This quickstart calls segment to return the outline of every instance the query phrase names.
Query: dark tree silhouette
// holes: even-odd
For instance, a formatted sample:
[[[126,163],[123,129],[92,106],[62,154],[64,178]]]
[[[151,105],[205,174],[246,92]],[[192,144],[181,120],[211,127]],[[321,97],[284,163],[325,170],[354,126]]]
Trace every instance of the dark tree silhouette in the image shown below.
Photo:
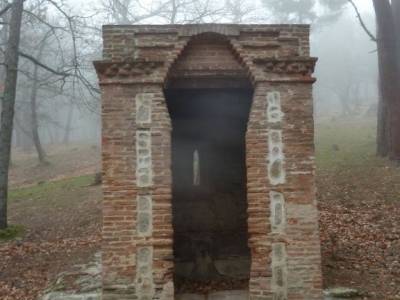
[[[8,187],[8,178],[11,153],[11,144],[13,128],[14,110],[15,105],[16,91],[18,72],[18,62],[19,56],[18,52],[20,40],[20,32],[24,0],[14,0],[11,6],[12,13],[11,14],[9,29],[9,36],[7,46],[5,53],[5,68],[6,76],[4,88],[4,92],[2,102],[2,108],[0,130],[0,229],[3,229],[7,227],[7,209]]]

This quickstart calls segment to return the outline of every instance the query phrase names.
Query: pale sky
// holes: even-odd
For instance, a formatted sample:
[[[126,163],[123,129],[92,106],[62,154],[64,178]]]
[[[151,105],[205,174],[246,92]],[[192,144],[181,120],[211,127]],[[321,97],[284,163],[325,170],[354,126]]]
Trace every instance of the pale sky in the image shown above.
[[[366,12],[371,12],[373,11],[373,7],[372,0],[354,0],[354,1],[361,11]],[[82,7],[82,4],[86,4],[99,3],[102,1],[100,0],[92,0],[84,1],[84,2],[81,0],[67,0],[67,2],[74,4],[75,4]],[[226,0],[214,0],[214,2],[224,1]],[[147,1],[151,2],[151,0],[149,0]]]
[[[94,7],[98,7],[98,6],[103,0],[84,0],[86,1],[78,0],[65,0],[65,2],[71,9],[75,11],[77,10],[83,12],[88,15],[92,11]],[[354,0],[362,15],[366,14],[373,13],[373,5],[372,0]],[[157,2],[157,0],[142,0],[139,2],[149,4],[153,2]],[[213,3],[217,4],[225,2],[225,0],[213,0]],[[260,5],[260,0],[249,0],[253,3],[257,3]],[[354,12],[352,6],[351,8],[349,4],[348,9],[350,13]]]
[[[368,11],[372,12],[373,11],[373,7],[372,0],[356,0],[355,2],[361,11]]]

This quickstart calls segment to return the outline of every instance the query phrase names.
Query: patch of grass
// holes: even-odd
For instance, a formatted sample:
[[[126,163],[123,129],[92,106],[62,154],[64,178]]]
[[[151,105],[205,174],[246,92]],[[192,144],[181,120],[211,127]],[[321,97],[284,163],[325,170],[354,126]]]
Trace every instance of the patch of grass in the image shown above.
[[[384,161],[375,156],[376,146],[375,140],[376,134],[376,123],[372,120],[358,120],[352,121],[348,121],[327,121],[317,124],[316,129],[316,160],[318,169],[330,169],[334,167],[343,166],[349,167],[353,166],[356,167],[382,164]]]
[[[14,201],[24,199],[34,199],[32,200],[41,199],[47,199],[56,193],[58,194],[61,190],[68,194],[69,191],[77,189],[93,184],[94,180],[94,175],[85,175],[56,181],[46,182],[40,183],[34,186],[25,187],[13,189],[10,191],[9,196],[10,201]]]
[[[0,241],[7,241],[20,237],[24,234],[24,227],[20,225],[10,225],[5,229],[0,230]]]

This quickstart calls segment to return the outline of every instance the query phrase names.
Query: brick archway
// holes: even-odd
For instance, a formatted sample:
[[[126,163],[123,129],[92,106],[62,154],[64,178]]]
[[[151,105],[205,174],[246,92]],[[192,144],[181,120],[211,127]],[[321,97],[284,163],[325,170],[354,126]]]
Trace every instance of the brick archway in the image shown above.
[[[197,286],[199,290],[208,286],[205,281],[215,282],[215,286],[228,286],[233,289],[243,289],[250,272],[250,251],[248,247],[246,177],[245,150],[245,135],[253,93],[253,87],[250,77],[251,73],[235,50],[227,37],[219,33],[203,32],[190,37],[185,47],[169,69],[164,91],[173,126],[172,136],[173,208],[175,275],[175,286],[178,293],[193,292],[190,287]],[[199,180],[197,184],[193,185],[193,156],[195,152],[199,159],[197,172]]]
[[[312,75],[315,59],[309,57],[309,26],[271,25],[210,25],[137,26],[105,26],[103,30],[104,42],[104,60],[95,63],[102,91],[103,107],[103,170],[104,174],[103,235],[103,299],[174,299],[172,238],[171,185],[171,123],[163,91],[165,84],[177,70],[174,64],[192,39],[206,34],[223,35],[240,62],[240,69],[221,67],[219,75],[226,82],[231,82],[237,74],[243,71],[252,82],[254,92],[246,136],[247,189],[249,246],[251,250],[251,265],[249,291],[249,299],[321,299],[321,280],[317,209],[315,200],[312,98]]]

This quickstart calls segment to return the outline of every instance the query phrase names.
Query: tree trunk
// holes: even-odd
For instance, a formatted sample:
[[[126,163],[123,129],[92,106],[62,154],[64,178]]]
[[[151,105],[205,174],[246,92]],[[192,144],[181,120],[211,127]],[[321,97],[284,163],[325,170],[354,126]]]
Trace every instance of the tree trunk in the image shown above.
[[[64,134],[63,141],[64,144],[68,144],[70,140],[70,136],[72,129],[73,110],[73,104],[71,101],[69,108],[67,119],[67,121]]]
[[[1,61],[5,61],[4,57],[5,49],[4,44],[5,46],[7,42],[8,32],[8,26],[3,25],[0,30],[0,41],[1,45],[0,47],[1,51],[0,56]],[[5,83],[6,73],[5,66],[1,65],[0,66],[0,96],[3,92],[4,84]],[[4,13],[1,17],[0,19],[4,24],[9,23],[8,13]],[[4,9],[8,3],[4,0],[0,5],[0,9]],[[2,103],[0,100],[0,114],[2,110]]]
[[[14,126],[15,138],[15,147],[20,148],[22,144],[23,133],[21,131],[18,127],[19,126]]]
[[[391,4],[388,0],[373,0],[376,15],[377,29],[378,62],[379,72],[379,79],[380,101],[378,121],[379,121],[377,134],[378,154],[382,156],[389,155],[390,159],[395,160],[400,160],[400,117],[398,114],[400,110],[399,92],[398,83],[397,50],[397,45],[395,27]]]
[[[30,122],[31,124],[30,117],[31,117],[30,113],[25,110],[27,110],[24,106],[23,108],[19,108],[19,114],[23,114],[20,120],[17,113],[14,117],[14,124],[13,128],[14,130],[19,132],[19,143],[18,141],[19,146],[24,152],[28,153],[31,151],[32,145],[33,147],[32,142],[31,131],[26,130],[26,127],[30,128]],[[22,118],[23,122],[29,123],[28,125],[20,123]]]
[[[23,148],[22,146],[23,151],[27,153],[31,153],[33,150],[34,145],[33,144],[32,134],[30,128],[32,122],[31,120],[30,103],[27,101],[26,105],[25,105],[18,110],[17,109],[17,114],[15,118],[14,117],[14,122],[23,131],[25,136],[23,140]],[[18,119],[18,115],[22,112],[22,117]]]
[[[6,44],[7,39],[8,35],[8,26],[2,26],[2,28],[0,30],[0,41],[3,45]],[[0,83],[3,87],[3,83],[4,85],[6,75],[5,68],[4,66],[0,66]],[[6,12],[3,16],[2,14],[1,20],[3,23],[7,23],[9,22],[8,15]],[[5,2],[1,4],[0,5],[0,9],[2,9],[8,4]],[[1,49],[3,50],[0,56],[2,60],[3,61],[4,61],[3,52],[4,50],[2,45]],[[1,108],[1,104],[0,103],[0,108]]]
[[[46,155],[44,150],[41,144],[39,133],[39,126],[37,116],[37,105],[38,83],[38,68],[39,68],[37,64],[34,64],[33,79],[30,103],[31,115],[31,121],[32,139],[36,150],[38,155],[38,159],[40,164],[46,164]],[[42,52],[42,47],[39,51]],[[40,59],[41,54],[40,52],[39,57]]]
[[[31,126],[32,140],[35,146],[36,151],[38,156],[39,163],[42,164],[48,163],[46,161],[46,154],[43,148],[40,140],[39,131],[39,124],[37,114],[37,97],[39,89],[38,82],[39,84],[39,66],[36,64],[34,64],[33,74],[33,78],[31,94],[30,101],[30,111],[31,117],[30,115]],[[44,39],[41,45],[40,45],[38,54],[36,58],[39,62],[42,58],[43,50],[45,45],[45,41]]]
[[[400,0],[392,0],[392,7],[394,19],[395,24],[397,33],[396,35],[398,43],[400,43],[400,39],[398,37],[398,33],[400,33]],[[398,54],[400,58],[400,49],[398,49]]]
[[[393,84],[397,89],[396,93],[396,97],[394,105],[392,122],[394,127],[393,138],[392,144],[393,146],[391,150],[390,157],[393,160],[400,161],[400,85],[399,87],[400,79],[400,0],[392,0],[392,13],[394,21],[394,31],[393,36],[395,40],[396,48],[396,59],[394,64],[397,68],[397,79]]]
[[[345,97],[342,94],[340,97],[340,100],[342,108],[342,114],[341,112],[342,117],[351,116],[352,114],[348,101],[349,101],[349,98]]]
[[[388,121],[387,123],[388,118],[387,107],[386,103],[383,99],[383,97],[381,92],[379,89],[379,96],[380,98],[378,102],[377,121],[377,136],[376,140],[377,146],[377,155],[381,157],[385,157],[389,154],[389,150]],[[380,86],[380,79],[378,79],[378,86]]]
[[[14,0],[12,6],[12,12],[10,22],[9,36],[5,56],[6,77],[4,91],[1,117],[0,132],[0,229],[3,229],[7,227],[7,209],[8,187],[8,179],[11,151],[11,144],[13,128],[14,107],[15,105],[16,91],[18,71],[18,54],[20,38],[23,4],[24,0]]]
[[[342,105],[342,115],[343,117],[352,115],[352,110],[349,104],[351,96],[350,89],[351,91],[351,84],[349,81],[348,84],[345,89],[341,92],[340,93],[340,101]]]
[[[46,126],[47,128],[48,136],[50,141],[50,145],[51,143],[52,145],[56,143],[55,137],[54,136],[53,131],[51,126]]]

